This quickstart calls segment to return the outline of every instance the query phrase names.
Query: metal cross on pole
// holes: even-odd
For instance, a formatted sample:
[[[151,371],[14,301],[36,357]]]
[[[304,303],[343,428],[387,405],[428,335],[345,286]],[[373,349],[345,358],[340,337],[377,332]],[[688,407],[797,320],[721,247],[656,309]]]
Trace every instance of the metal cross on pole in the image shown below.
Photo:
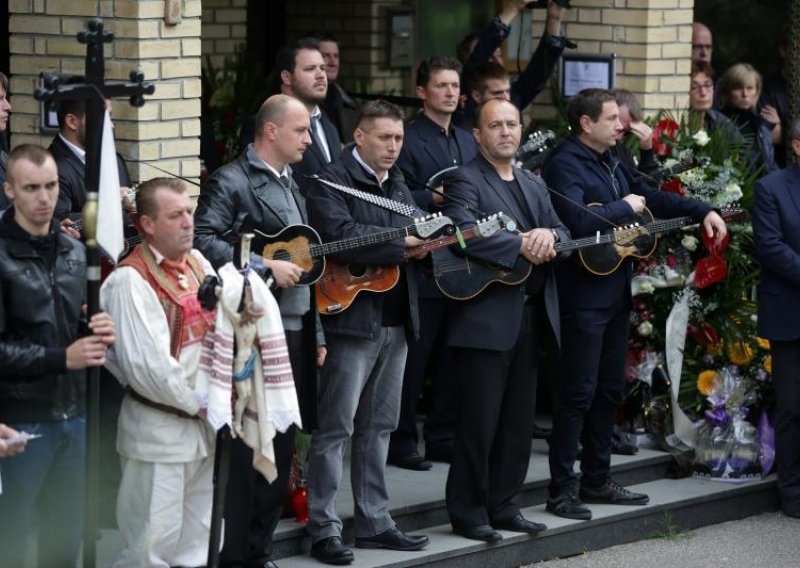
[[[87,300],[89,317],[100,311],[99,300],[100,278],[100,253],[97,241],[98,200],[102,133],[106,99],[117,97],[128,97],[132,106],[144,106],[144,94],[152,94],[156,88],[151,83],[145,82],[143,74],[137,71],[130,72],[130,82],[106,83],[105,78],[104,44],[113,42],[114,34],[103,29],[103,21],[99,18],[93,18],[88,23],[88,29],[77,33],[78,43],[86,44],[85,77],[65,85],[55,76],[45,77],[43,87],[37,88],[33,96],[39,101],[86,100],[85,177],[87,199],[82,212],[82,216],[87,248]],[[97,491],[99,477],[100,411],[100,376],[98,367],[87,368],[86,434],[86,498],[84,531],[83,568],[96,568],[97,516]]]

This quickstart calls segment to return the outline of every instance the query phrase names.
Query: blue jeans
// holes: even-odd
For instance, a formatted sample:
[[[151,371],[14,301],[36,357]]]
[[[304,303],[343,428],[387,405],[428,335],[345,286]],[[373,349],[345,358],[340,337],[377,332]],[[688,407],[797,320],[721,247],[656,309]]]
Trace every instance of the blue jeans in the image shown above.
[[[62,421],[31,423],[10,423],[9,426],[19,431],[41,434],[41,438],[29,441],[24,452],[0,462],[3,492],[0,496],[0,546],[3,566],[23,566],[27,537],[32,527],[38,525],[38,565],[47,568],[75,567],[83,533],[85,481],[85,419],[80,417]]]

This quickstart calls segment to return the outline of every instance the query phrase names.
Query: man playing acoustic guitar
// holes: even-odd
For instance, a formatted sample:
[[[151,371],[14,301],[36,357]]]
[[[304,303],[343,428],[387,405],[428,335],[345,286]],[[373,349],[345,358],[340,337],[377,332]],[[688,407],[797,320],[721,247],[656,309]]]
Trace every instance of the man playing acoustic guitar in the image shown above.
[[[322,368],[318,393],[318,429],[313,432],[310,450],[308,483],[310,518],[308,529],[312,540],[311,555],[327,564],[349,564],[355,556],[341,541],[342,523],[336,512],[336,496],[341,479],[345,442],[352,436],[351,475],[355,505],[355,537],[357,547],[417,551],[428,544],[427,536],[407,535],[397,528],[389,512],[385,473],[390,434],[397,427],[403,374],[407,352],[405,330],[406,326],[418,333],[417,295],[412,263],[403,268],[397,284],[384,293],[362,292],[357,295],[348,308],[322,317],[330,355]],[[400,170],[395,165],[404,137],[402,111],[393,104],[374,100],[364,106],[354,135],[355,145],[346,147],[340,160],[322,170],[319,180],[309,185],[307,197],[310,221],[325,242],[375,234],[391,227],[402,227],[409,224],[409,218],[375,204],[390,199],[413,216],[425,216],[414,203]],[[405,236],[386,243],[334,256],[336,261],[363,263],[365,267],[403,264],[408,250],[425,242],[414,236]],[[371,197],[370,202],[330,186],[330,182],[358,190]]]
[[[567,241],[571,235],[557,217],[541,180],[513,165],[522,130],[519,110],[510,102],[493,98],[479,107],[477,124],[473,132],[479,147],[479,156],[457,170],[445,183],[444,212],[459,226],[476,223],[476,215],[501,210],[515,219],[521,233],[502,231],[489,238],[469,241],[464,252],[473,264],[488,263],[510,272],[521,262],[531,275],[511,285],[492,284],[474,298],[452,304],[446,343],[453,348],[457,379],[457,420],[454,452],[446,489],[447,508],[454,531],[467,538],[491,542],[503,538],[495,529],[535,534],[547,527],[524,518],[514,500],[521,488],[529,466],[536,392],[537,315],[546,313],[554,332],[558,335],[558,301],[551,262],[556,256],[555,241]],[[460,273],[462,280],[470,277],[469,273]]]
[[[605,275],[590,272],[578,262],[576,254],[572,260],[561,264],[557,271],[561,313],[562,376],[558,382],[549,457],[551,480],[547,510],[558,516],[574,519],[591,519],[591,512],[584,502],[642,506],[649,501],[648,496],[622,487],[610,478],[609,471],[614,414],[621,402],[624,390],[627,340],[631,302],[632,260],[625,259],[619,269]],[[660,191],[633,175],[609,152],[622,129],[617,102],[611,92],[599,89],[587,89],[574,96],[566,109],[572,133],[552,152],[542,174],[553,193],[553,205],[575,238],[591,236],[632,222],[632,217],[643,212],[646,204],[658,217],[667,218],[686,215],[703,222],[703,230],[720,242],[726,234],[725,222],[710,206],[699,201]],[[573,470],[579,439],[583,444],[580,485]]]

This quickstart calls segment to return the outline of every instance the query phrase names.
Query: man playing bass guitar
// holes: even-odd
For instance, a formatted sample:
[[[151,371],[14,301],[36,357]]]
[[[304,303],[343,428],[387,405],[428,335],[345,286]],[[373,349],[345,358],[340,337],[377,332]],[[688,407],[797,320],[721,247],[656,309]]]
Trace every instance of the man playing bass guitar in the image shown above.
[[[632,261],[626,259],[620,269],[603,276],[591,272],[579,263],[575,254],[574,261],[563,262],[557,269],[561,314],[562,375],[558,383],[549,458],[551,479],[547,510],[558,516],[575,519],[591,519],[591,512],[584,502],[642,506],[650,500],[647,495],[630,491],[610,479],[609,470],[614,414],[622,400],[625,383],[626,348],[630,314]],[[642,212],[646,204],[657,217],[668,218],[685,215],[702,222],[704,231],[721,241],[727,232],[725,222],[710,206],[699,201],[660,191],[637,176],[632,176],[610,150],[615,146],[618,133],[622,130],[617,103],[612,93],[602,89],[587,89],[574,96],[566,109],[572,133],[551,154],[542,174],[553,193],[553,205],[575,238],[590,236],[631,222],[631,217]],[[583,444],[580,484],[573,470],[579,439]]]
[[[528,278],[512,285],[493,284],[471,299],[453,303],[446,343],[454,349],[457,387],[457,421],[454,453],[446,489],[447,510],[455,533],[471,539],[493,542],[503,537],[496,529],[535,534],[547,527],[524,518],[514,500],[523,483],[529,464],[536,391],[536,317],[544,310],[557,337],[558,333],[558,302],[551,260],[555,258],[554,242],[571,238],[568,231],[558,218],[540,179],[512,165],[521,137],[520,112],[511,102],[493,98],[479,107],[476,127],[473,131],[481,154],[467,164],[457,169],[445,183],[444,212],[458,225],[475,224],[477,212],[503,211],[515,219],[522,232],[502,231],[487,239],[470,240],[464,252],[471,262],[484,262],[510,270],[520,261],[533,268]]]

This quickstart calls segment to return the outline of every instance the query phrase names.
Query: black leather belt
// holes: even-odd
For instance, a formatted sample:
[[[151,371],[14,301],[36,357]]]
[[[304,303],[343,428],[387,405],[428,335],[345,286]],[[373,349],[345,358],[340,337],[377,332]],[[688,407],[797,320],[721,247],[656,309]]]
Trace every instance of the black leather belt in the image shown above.
[[[133,399],[140,403],[150,407],[175,416],[188,419],[200,419],[200,417],[196,415],[192,415],[180,409],[153,401],[143,396],[128,386],[127,392]]]

